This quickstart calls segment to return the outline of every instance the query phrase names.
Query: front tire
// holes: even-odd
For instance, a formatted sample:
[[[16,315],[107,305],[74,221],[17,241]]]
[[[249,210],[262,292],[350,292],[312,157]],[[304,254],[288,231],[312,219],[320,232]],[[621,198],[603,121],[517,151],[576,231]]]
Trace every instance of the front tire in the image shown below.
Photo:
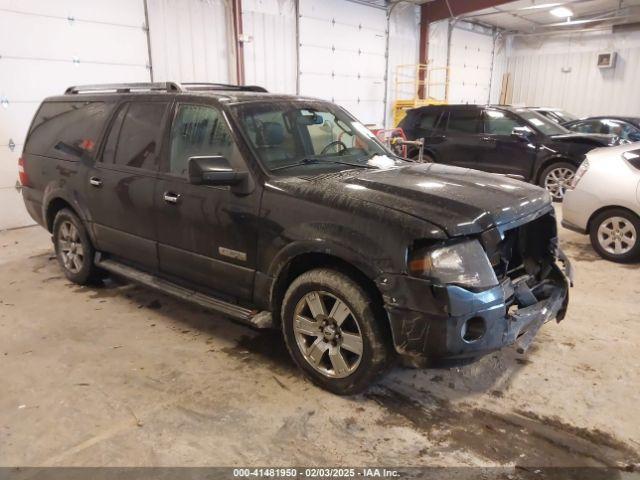
[[[56,255],[59,263],[68,279],[77,284],[83,285],[95,282],[101,274],[93,262],[95,252],[83,224],[74,212],[66,208],[59,211],[55,217],[53,225],[53,236]]]
[[[593,247],[600,256],[613,262],[626,263],[640,259],[640,242],[638,238],[640,231],[640,218],[628,210],[617,208],[612,208],[604,211],[595,216],[590,223],[590,238]]]
[[[388,364],[391,354],[389,340],[382,327],[382,321],[373,301],[360,285],[343,273],[330,269],[315,269],[302,274],[289,287],[284,297],[282,311],[282,327],[287,347],[294,361],[313,382],[325,389],[340,395],[357,394],[367,388]]]
[[[547,190],[551,196],[554,202],[562,202],[566,191],[574,177],[577,169],[573,164],[566,162],[558,162],[552,164],[544,169],[540,176],[540,180],[539,185]]]

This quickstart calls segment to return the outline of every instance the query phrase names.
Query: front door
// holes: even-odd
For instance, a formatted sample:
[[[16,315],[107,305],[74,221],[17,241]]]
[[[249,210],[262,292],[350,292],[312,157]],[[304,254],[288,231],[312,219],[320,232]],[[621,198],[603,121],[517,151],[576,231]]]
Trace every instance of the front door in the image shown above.
[[[177,105],[171,130],[168,157],[161,168],[154,200],[158,231],[160,271],[167,275],[205,289],[241,300],[251,300],[254,276],[256,265],[257,229],[261,189],[257,188],[251,193],[243,195],[226,186],[195,185],[188,182],[188,159],[194,156],[224,156],[238,170],[248,170],[224,114],[215,106],[183,103]]]
[[[146,269],[157,270],[156,231],[153,217],[154,191],[161,151],[162,135],[167,116],[168,101],[158,101],[128,102],[121,105],[110,124],[106,142],[96,163],[88,170],[87,183],[87,197],[97,249],[114,255]]]
[[[526,180],[530,180],[537,151],[534,132],[515,116],[503,111],[492,109],[486,109],[483,116],[484,131],[478,153],[476,168],[480,170],[507,175]],[[511,134],[516,127],[529,129],[532,134],[529,141]]]

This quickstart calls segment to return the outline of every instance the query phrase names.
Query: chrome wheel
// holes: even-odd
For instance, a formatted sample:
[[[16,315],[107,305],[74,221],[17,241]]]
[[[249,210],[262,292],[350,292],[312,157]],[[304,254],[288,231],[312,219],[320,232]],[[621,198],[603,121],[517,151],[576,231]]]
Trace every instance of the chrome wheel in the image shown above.
[[[65,220],[59,228],[57,242],[58,250],[63,266],[72,273],[77,273],[82,269],[84,257],[84,250],[78,230],[72,222]]]
[[[637,233],[635,227],[628,219],[619,216],[615,216],[606,219],[599,225],[597,233],[598,242],[602,249],[611,254],[616,255],[621,255],[625,254],[635,247],[637,239]]]
[[[564,196],[566,191],[570,184],[575,174],[575,171],[569,168],[563,167],[557,167],[548,172],[544,180],[544,186],[553,198],[560,201]]]
[[[363,350],[363,339],[359,324],[350,308],[340,299],[329,293],[321,291],[312,291],[303,296],[295,307],[293,329],[297,345],[305,361],[317,371],[328,377],[335,378],[343,378],[348,376],[356,370],[362,358]]]

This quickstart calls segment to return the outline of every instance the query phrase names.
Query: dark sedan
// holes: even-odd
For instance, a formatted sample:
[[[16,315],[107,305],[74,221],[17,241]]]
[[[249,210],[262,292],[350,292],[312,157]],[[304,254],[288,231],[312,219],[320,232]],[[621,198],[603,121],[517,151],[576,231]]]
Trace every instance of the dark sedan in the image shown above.
[[[631,143],[640,141],[640,117],[612,116],[599,116],[586,118],[565,123],[562,125],[572,131],[582,133],[590,133],[609,134],[617,136],[625,143]]]
[[[410,140],[425,138],[424,160],[476,169],[509,176],[534,183],[546,188],[555,201],[561,201],[578,167],[584,159],[587,152],[598,147],[613,145],[617,139],[613,135],[581,134],[572,132],[531,109],[505,106],[453,105],[433,105],[410,110],[399,125]],[[416,152],[409,152],[409,156],[416,156]]]

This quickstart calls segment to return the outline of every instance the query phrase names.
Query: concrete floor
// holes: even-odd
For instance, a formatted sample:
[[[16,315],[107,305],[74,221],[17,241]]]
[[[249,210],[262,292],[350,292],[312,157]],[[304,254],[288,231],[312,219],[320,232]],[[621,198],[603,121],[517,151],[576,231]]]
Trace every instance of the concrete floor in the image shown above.
[[[340,398],[313,387],[294,368],[277,333],[258,332],[143,288],[111,282],[100,288],[77,287],[66,280],[56,264],[47,232],[38,227],[0,233],[0,465],[148,466],[215,465],[308,465],[463,466],[488,465],[561,466],[603,465],[624,466],[640,463],[640,374],[638,348],[640,341],[640,267],[611,264],[594,255],[586,238],[563,230],[561,240],[576,269],[576,286],[571,292],[570,312],[564,322],[544,326],[530,352],[519,356],[512,347],[464,367],[421,370],[395,368],[370,392],[353,398]]]

